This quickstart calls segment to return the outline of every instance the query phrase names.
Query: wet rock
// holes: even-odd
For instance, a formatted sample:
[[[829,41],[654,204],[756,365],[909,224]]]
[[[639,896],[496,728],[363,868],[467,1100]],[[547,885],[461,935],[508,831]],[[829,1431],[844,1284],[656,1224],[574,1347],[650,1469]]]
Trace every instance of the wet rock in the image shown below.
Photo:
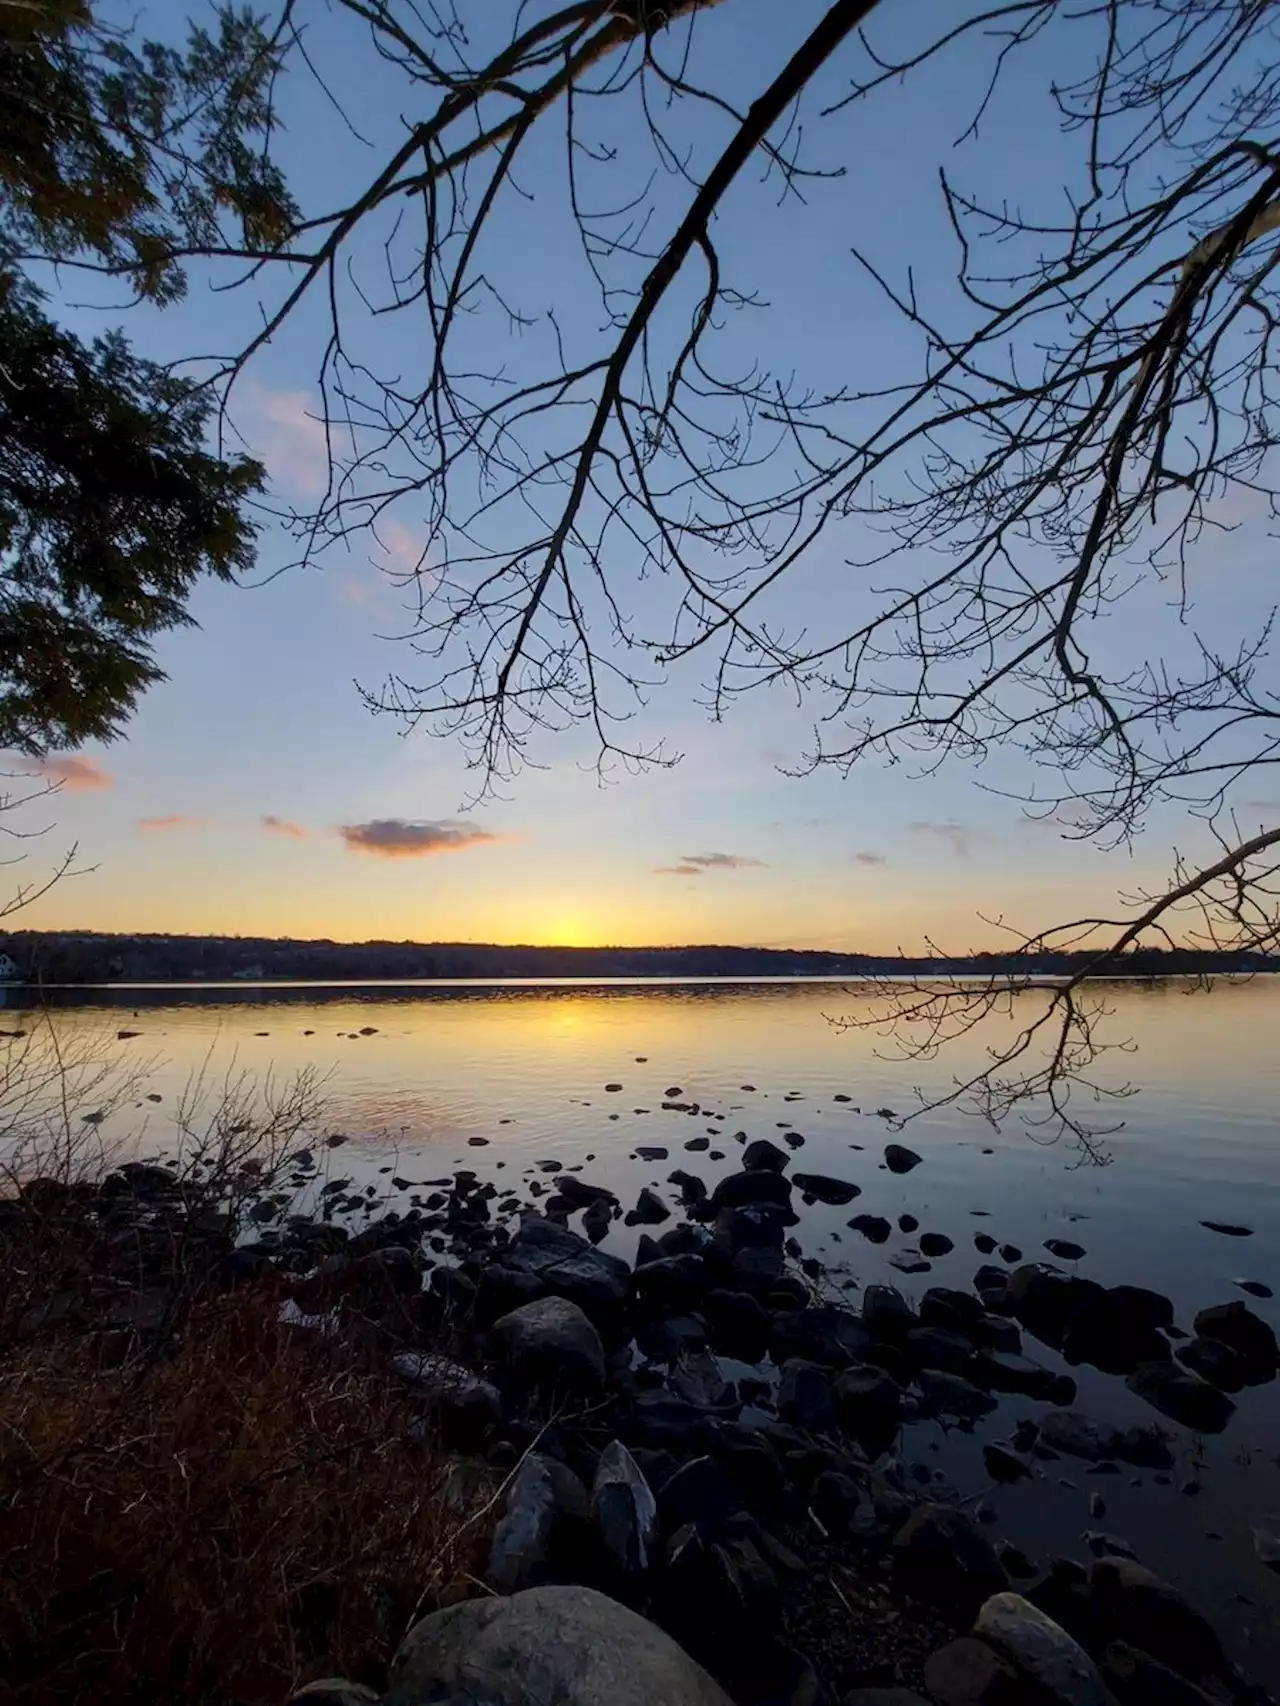
[[[710,1149],[710,1139],[706,1136],[698,1136],[687,1141],[683,1146],[686,1152],[693,1153],[701,1153]]]
[[[340,1678],[322,1678],[305,1685],[290,1695],[286,1706],[376,1706],[381,1697],[371,1688],[349,1680]]]
[[[1114,1640],[1106,1647],[1101,1666],[1103,1679],[1123,1706],[1221,1706],[1220,1699],[1206,1692],[1127,1642]]]
[[[1235,1301],[1202,1309],[1194,1319],[1196,1334],[1226,1346],[1240,1359],[1246,1385],[1261,1384],[1274,1378],[1280,1353],[1273,1328],[1244,1303]]]
[[[862,1320],[874,1339],[888,1343],[899,1343],[906,1334],[919,1324],[919,1317],[896,1287],[873,1285],[867,1287],[863,1296]]]
[[[885,1244],[892,1232],[892,1225],[886,1218],[867,1214],[860,1214],[847,1221],[849,1228],[860,1233],[870,1242],[877,1245]]]
[[[887,1374],[876,1368],[848,1368],[836,1376],[833,1387],[839,1426],[855,1435],[876,1435],[896,1429],[902,1412],[902,1392],[894,1380]]]
[[[890,1143],[884,1148],[885,1164],[890,1172],[900,1175],[908,1173],[921,1163],[923,1157],[905,1146],[895,1143]]]
[[[923,1672],[925,1685],[936,1706],[1018,1706],[1025,1691],[1013,1667],[985,1642],[970,1636],[953,1641],[926,1659]]]
[[[907,1249],[895,1253],[889,1260],[889,1265],[908,1276],[930,1271],[931,1263],[922,1257],[918,1250]]]
[[[1087,1362],[1110,1374],[1128,1374],[1142,1363],[1164,1361],[1170,1357],[1169,1345],[1158,1329],[1172,1325],[1172,1307],[1168,1299],[1142,1288],[1123,1286],[1105,1289],[1080,1281],[1090,1289],[1078,1296],[1059,1340],[1064,1358],[1073,1363]]]
[[[1245,1384],[1246,1365],[1233,1349],[1215,1339],[1197,1336],[1177,1348],[1174,1358],[1185,1367],[1223,1392],[1238,1393]]]
[[[548,1297],[528,1303],[500,1318],[491,1329],[490,1338],[501,1361],[521,1380],[537,1383],[544,1381],[569,1384],[603,1385],[605,1375],[605,1358],[600,1336],[592,1321],[578,1305],[561,1297]]]
[[[615,1206],[618,1201],[616,1194],[607,1188],[582,1179],[579,1175],[564,1171],[556,1182],[558,1194],[567,1200],[573,1208],[587,1208],[598,1203]]]
[[[754,1295],[769,1297],[784,1276],[785,1264],[780,1245],[776,1247],[763,1246],[742,1248],[735,1251],[726,1280],[733,1288],[749,1291]]]
[[[611,1227],[613,1216],[608,1202],[602,1198],[596,1200],[583,1212],[582,1225],[583,1231],[593,1245],[598,1244],[607,1236]]]
[[[1095,1557],[1114,1557],[1135,1560],[1136,1554],[1132,1546],[1123,1538],[1100,1531],[1087,1530],[1080,1536]]]
[[[1032,1360],[1015,1353],[985,1351],[973,1361],[970,1372],[977,1383],[994,1391],[1016,1393],[1040,1401],[1051,1401],[1059,1376]]]
[[[1012,1264],[1022,1261],[1022,1250],[1009,1242],[1000,1246],[999,1253],[1006,1263]]]
[[[658,1492],[657,1501],[662,1524],[669,1534],[690,1524],[707,1542],[718,1538],[731,1518],[742,1508],[740,1498],[720,1467],[710,1456],[704,1455],[685,1462],[665,1483]]]
[[[912,1233],[918,1229],[919,1221],[915,1216],[909,1213],[902,1213],[898,1219],[898,1228],[904,1233]]]
[[[1138,1563],[1118,1558],[1105,1558],[1094,1564],[1090,1573],[1090,1597],[1105,1637],[1129,1642],[1193,1681],[1216,1674],[1225,1668],[1224,1654],[1217,1634],[1176,1588]]]
[[[433,1353],[405,1352],[392,1358],[392,1369],[440,1414],[449,1437],[462,1442],[480,1438],[501,1419],[501,1398],[494,1385],[452,1359]]]
[[[989,1442],[983,1446],[983,1463],[992,1480],[1002,1484],[1010,1484],[1028,1477],[1031,1473],[1028,1465],[1008,1446],[1000,1442]]]
[[[774,1316],[770,1339],[770,1351],[775,1362],[781,1363],[792,1358],[815,1362],[831,1368],[843,1368],[865,1361],[872,1344],[871,1335],[858,1316],[834,1306],[823,1305],[780,1313]]]
[[[669,1387],[675,1395],[707,1411],[730,1411],[736,1416],[739,1406],[735,1384],[725,1378],[723,1370],[713,1354],[704,1348],[683,1350],[669,1380]]]
[[[690,1307],[700,1299],[708,1284],[709,1276],[708,1264],[701,1255],[691,1253],[675,1256],[664,1256],[637,1269],[633,1281],[634,1291],[646,1310]]]
[[[386,1706],[428,1706],[428,1702],[484,1702],[486,1706],[528,1706],[531,1700],[570,1706],[732,1706],[726,1694],[668,1635],[651,1623],[603,1595],[581,1586],[548,1586],[511,1596],[464,1601],[423,1619],[411,1629],[393,1659]]]
[[[1070,1320],[1103,1294],[1103,1288],[1044,1264],[1031,1263],[1018,1267],[1008,1278],[1008,1292],[1016,1318],[1033,1335],[1055,1348],[1062,1344]]]
[[[706,1201],[709,1195],[707,1186],[701,1178],[677,1167],[668,1176],[668,1182],[676,1185],[680,1192],[682,1204],[686,1207]]]
[[[778,1414],[783,1421],[809,1432],[831,1432],[837,1425],[836,1402],[828,1369],[793,1357],[782,1365],[778,1394]]]
[[[976,1361],[973,1344],[960,1334],[940,1327],[916,1327],[906,1334],[902,1342],[903,1353],[914,1366],[922,1368],[936,1369],[959,1374],[968,1374]]]
[[[1045,1241],[1044,1248],[1051,1254],[1063,1260],[1075,1261],[1084,1257],[1086,1253],[1085,1249],[1077,1243],[1055,1237]]]
[[[646,1187],[640,1193],[634,1208],[627,1213],[625,1219],[627,1226],[660,1224],[670,1218],[670,1210],[654,1190]]]
[[[997,1248],[997,1240],[989,1234],[984,1232],[980,1232],[974,1235],[973,1243],[976,1249],[983,1254],[993,1254]]]
[[[973,1612],[986,1598],[1007,1588],[1007,1579],[993,1547],[966,1513],[940,1504],[920,1505],[892,1540],[893,1565],[909,1590],[960,1613]]]
[[[806,1196],[828,1205],[843,1206],[861,1194],[861,1187],[848,1181],[822,1174],[799,1172],[792,1175],[792,1184]]]
[[[1236,1409],[1232,1400],[1205,1381],[1169,1362],[1144,1364],[1127,1377],[1126,1386],[1163,1414],[1197,1432],[1213,1434],[1222,1432]]]
[[[843,1706],[929,1706],[915,1690],[899,1687],[871,1687],[853,1689],[843,1699]]]
[[[769,1140],[759,1139],[747,1145],[742,1154],[742,1166],[745,1171],[767,1171],[781,1174],[789,1164],[790,1156],[783,1150]]]
[[[1203,1227],[1221,1235],[1240,1238],[1252,1236],[1252,1229],[1236,1224],[1202,1220],[1199,1224]]]
[[[1064,1629],[1027,1600],[1014,1593],[1002,1592],[987,1600],[980,1609],[973,1634],[995,1648],[1036,1691],[1047,1706],[1110,1706],[1106,1686],[1091,1657]]]
[[[759,1362],[767,1351],[770,1331],[770,1318],[762,1304],[751,1293],[717,1289],[707,1293],[702,1300],[701,1307],[713,1346],[722,1354],[750,1363]]]
[[[950,1253],[954,1248],[954,1242],[947,1235],[935,1232],[926,1232],[919,1238],[919,1247],[922,1255],[931,1258],[937,1258]]]
[[[997,1549],[1000,1560],[1010,1578],[1021,1580],[1029,1580],[1039,1575],[1038,1565],[1019,1548],[1008,1542],[1001,1542]]]
[[[957,1375],[926,1369],[918,1375],[915,1383],[920,1395],[922,1406],[926,1414],[970,1421],[981,1418],[996,1409],[998,1400],[969,1381]]]
[[[488,1579],[503,1594],[541,1585],[556,1577],[573,1558],[580,1539],[580,1526],[588,1515],[589,1502],[582,1484],[565,1465],[550,1457],[533,1451],[525,1457],[510,1485],[505,1511],[494,1532],[487,1568]]]
[[[711,1198],[711,1208],[717,1213],[722,1209],[766,1205],[789,1210],[791,1205],[791,1182],[780,1173],[764,1168],[727,1175],[718,1182]]]
[[[1232,1282],[1241,1289],[1255,1297],[1263,1299],[1271,1298],[1274,1294],[1272,1288],[1260,1281],[1238,1278]]]
[[[591,1495],[590,1518],[606,1555],[623,1577],[642,1575],[650,1566],[660,1535],[656,1500],[647,1480],[626,1447],[614,1439],[601,1452]]]

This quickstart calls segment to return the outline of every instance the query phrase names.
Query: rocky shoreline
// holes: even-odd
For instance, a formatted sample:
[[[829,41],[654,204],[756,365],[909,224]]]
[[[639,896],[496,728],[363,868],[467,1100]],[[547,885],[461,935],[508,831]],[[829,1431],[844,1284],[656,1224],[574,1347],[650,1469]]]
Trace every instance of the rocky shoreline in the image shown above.
[[[546,1162],[522,1194],[466,1169],[416,1187],[408,1209],[366,1213],[358,1231],[334,1217],[366,1200],[322,1174],[315,1148],[295,1151],[275,1177],[242,1180],[248,1193],[232,1215],[161,1164],[131,1163],[92,1188],[35,1180],[0,1208],[0,1234],[15,1237],[25,1216],[53,1217],[98,1279],[27,1324],[96,1334],[112,1358],[162,1353],[180,1283],[272,1287],[288,1330],[384,1369],[411,1396],[417,1426],[456,1455],[460,1475],[492,1488],[496,1523],[481,1592],[509,1595],[508,1674],[491,1697],[514,1702],[535,1623],[521,1609],[530,1593],[580,1591],[654,1623],[739,1706],[975,1706],[1262,1702],[1270,1696],[1238,1671],[1205,1618],[1102,1528],[1087,1536],[1091,1562],[1031,1557],[998,1536],[989,1498],[962,1498],[940,1470],[902,1459],[903,1428],[928,1417],[949,1429],[974,1430],[1012,1393],[1026,1408],[1006,1437],[983,1442],[989,1490],[1064,1470],[1172,1481],[1187,1435],[1221,1431],[1242,1388],[1276,1378],[1278,1345],[1270,1327],[1243,1300],[1206,1307],[1183,1333],[1167,1298],[1137,1286],[1102,1287],[1054,1263],[984,1262],[969,1289],[929,1286],[914,1303],[893,1287],[870,1285],[851,1309],[793,1237],[805,1203],[848,1204],[859,1192],[849,1181],[791,1169],[792,1155],[764,1139],[747,1145],[713,1189],[683,1167],[670,1174],[680,1213],[648,1186],[630,1208],[579,1169]],[[1079,1410],[1075,1379],[1026,1355],[1026,1338],[1121,1380],[1151,1408],[1151,1421],[1120,1429]],[[420,1706],[445,1696],[420,1624],[387,1677],[395,1706]],[[643,1228],[633,1263],[598,1247],[621,1220]],[[920,1158],[889,1144],[886,1167],[907,1173]],[[596,1706],[583,1674],[565,1700]],[[290,1212],[300,1189],[317,1204],[314,1215]],[[849,1225],[874,1239],[880,1229],[855,1214]],[[1083,1253],[1059,1240],[1058,1262]]]

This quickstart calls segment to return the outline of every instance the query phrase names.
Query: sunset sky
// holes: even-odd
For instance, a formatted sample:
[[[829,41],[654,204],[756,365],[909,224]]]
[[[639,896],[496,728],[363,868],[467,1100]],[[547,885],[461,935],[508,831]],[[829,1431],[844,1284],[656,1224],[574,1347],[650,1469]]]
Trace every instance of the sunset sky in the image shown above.
[[[22,807],[24,826],[49,832],[29,849],[30,877],[73,842],[81,868],[22,918],[30,927],[569,944],[715,942],[888,951],[933,940],[955,952],[1001,940],[983,914],[1035,929],[1164,879],[1171,841],[1185,847],[1197,834],[1170,811],[1131,850],[1085,851],[1005,797],[1025,779],[1005,760],[923,776],[906,767],[788,777],[821,708],[777,695],[744,700],[722,724],[710,723],[690,679],[657,695],[645,717],[684,758],[676,768],[598,781],[585,733],[549,737],[500,797],[477,804],[463,751],[370,714],[357,692],[413,665],[404,648],[402,596],[381,571],[415,556],[421,519],[408,503],[383,530],[381,558],[367,544],[319,569],[286,571],[288,542],[268,529],[252,585],[200,587],[192,606],[200,627],[167,636],[158,653],[166,673],[117,744],[18,767],[62,784],[59,794]],[[953,59],[945,76],[921,76],[898,96],[898,127],[887,136],[869,114],[841,120],[829,145],[849,167],[837,202],[785,214],[786,226],[726,223],[763,297],[787,310],[756,321],[773,365],[813,374],[891,374],[909,350],[898,321],[857,284],[847,258],[849,221],[925,274],[955,270],[936,191],[938,165],[959,162],[988,195],[1030,196],[1075,170],[1076,151],[1060,139],[1030,74],[968,156],[954,151],[981,69]],[[314,347],[307,324],[268,349],[238,391],[233,417],[248,446],[267,463],[276,497],[304,507],[324,488],[323,438],[313,413]],[[822,8],[738,0],[706,17],[735,83],[748,99]],[[115,315],[141,351],[161,358],[235,343],[255,314],[253,302],[214,294],[196,277],[187,303],[170,310]],[[300,84],[287,97],[288,159],[304,207],[333,197],[329,180],[368,169],[317,90]],[[1216,543],[1215,576],[1224,608],[1238,616],[1271,575],[1272,548],[1263,523]],[[566,260],[547,253],[507,257],[565,317],[600,313]],[[820,626],[836,558],[796,589],[793,620]],[[114,320],[82,306],[93,288],[78,280],[61,309],[83,331]],[[381,93],[374,73],[350,94],[358,123],[377,124]],[[345,50],[337,25],[320,24],[310,46],[333,69]],[[1141,613],[1116,616],[1118,644],[1141,650],[1151,632]],[[154,0],[140,9],[142,28],[158,31],[174,13]],[[1246,816],[1268,802],[1240,801]]]

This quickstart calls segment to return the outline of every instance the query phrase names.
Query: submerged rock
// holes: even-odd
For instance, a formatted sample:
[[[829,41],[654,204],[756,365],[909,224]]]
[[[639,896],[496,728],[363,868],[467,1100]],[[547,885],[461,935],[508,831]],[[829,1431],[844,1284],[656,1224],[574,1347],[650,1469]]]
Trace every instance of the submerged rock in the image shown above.
[[[885,1164],[890,1172],[900,1175],[908,1173],[921,1163],[922,1157],[908,1147],[895,1143],[890,1143],[884,1148]]]
[[[861,1214],[850,1219],[847,1223],[849,1228],[862,1234],[870,1242],[878,1245],[886,1243],[892,1231],[892,1225],[886,1218],[867,1214]]]
[[[1245,1382],[1250,1385],[1261,1384],[1275,1377],[1280,1353],[1273,1328],[1244,1303],[1235,1301],[1202,1309],[1195,1317],[1194,1325],[1197,1334],[1226,1346],[1240,1359]]]
[[[1236,1409],[1232,1400],[1213,1386],[1171,1362],[1144,1364],[1127,1377],[1126,1386],[1163,1414],[1197,1432],[1215,1434],[1223,1431]]]

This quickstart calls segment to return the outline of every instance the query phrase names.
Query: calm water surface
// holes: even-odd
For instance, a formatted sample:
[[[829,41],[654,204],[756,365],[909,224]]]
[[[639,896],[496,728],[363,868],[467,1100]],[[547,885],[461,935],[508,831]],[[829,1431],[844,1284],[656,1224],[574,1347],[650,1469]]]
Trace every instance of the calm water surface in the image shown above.
[[[1137,1051],[1109,1056],[1099,1075],[1115,1087],[1131,1078],[1140,1094],[1091,1109],[1099,1124],[1124,1123],[1104,1144],[1108,1165],[1087,1165],[1070,1139],[1046,1145],[1016,1119],[998,1131],[953,1109],[920,1116],[902,1136],[925,1160],[904,1178],[882,1168],[883,1143],[898,1135],[876,1110],[911,1111],[917,1086],[934,1095],[975,1064],[996,1029],[924,1064],[881,1057],[893,1045],[867,1031],[839,1032],[828,1018],[867,1009],[861,998],[838,984],[457,986],[406,991],[277,989],[112,991],[109,1011],[92,992],[57,1014],[58,1033],[82,1043],[101,1035],[109,1053],[145,1069],[137,1101],[110,1117],[105,1132],[159,1150],[172,1143],[174,1109],[201,1079],[208,1097],[229,1072],[284,1080],[303,1068],[325,1075],[325,1127],[350,1139],[327,1157],[332,1171],[390,1191],[388,1172],[419,1181],[462,1165],[513,1186],[541,1158],[579,1165],[630,1203],[646,1183],[673,1198],[666,1174],[682,1165],[710,1180],[737,1165],[736,1137],[804,1136],[793,1166],[842,1175],[863,1187],[853,1208],[808,1210],[797,1235],[846,1290],[889,1279],[913,1296],[932,1283],[967,1286],[981,1260],[971,1241],[982,1230],[1036,1258],[1046,1237],[1069,1237],[1087,1248],[1080,1272],[1103,1283],[1138,1282],[1166,1292],[1185,1327],[1200,1306],[1242,1296],[1232,1282],[1246,1276],[1280,1289],[1280,978],[1202,992],[1176,984],[1111,986],[1109,1034]],[[1093,1527],[1126,1537],[1144,1560],[1195,1593],[1258,1680],[1280,1685],[1280,1583],[1253,1556],[1253,1525],[1280,1530],[1280,1387],[1245,1391],[1228,1432],[1202,1446],[1178,1429],[1178,1482],[1198,1481],[1198,1494],[1091,1475],[1079,1462],[1046,1463],[1040,1485],[995,1490],[1003,1532],[1041,1558],[1055,1548],[1086,1558],[1080,1531]],[[845,1224],[852,1213],[917,1216],[921,1230],[947,1232],[957,1247],[926,1275],[903,1279],[887,1261],[918,1234],[872,1248]],[[963,1495],[984,1493],[978,1441],[931,1424],[912,1429],[906,1453],[945,1470]],[[1080,1369],[1081,1407],[1121,1423],[1157,1419],[1116,1380]],[[1253,1236],[1227,1239],[1199,1226],[1202,1219],[1244,1224]],[[986,1437],[1037,1407],[1009,1399]],[[702,1108],[697,1117],[661,1108],[674,1090]],[[689,1139],[703,1134],[725,1159],[683,1153]],[[637,1161],[636,1144],[666,1146],[667,1161]],[[1089,1492],[1105,1493],[1106,1519],[1088,1518]],[[1265,1300],[1252,1305],[1280,1329],[1280,1308]],[[635,1236],[619,1228],[609,1244],[627,1254]],[[142,1034],[117,1042],[121,1025]]]

